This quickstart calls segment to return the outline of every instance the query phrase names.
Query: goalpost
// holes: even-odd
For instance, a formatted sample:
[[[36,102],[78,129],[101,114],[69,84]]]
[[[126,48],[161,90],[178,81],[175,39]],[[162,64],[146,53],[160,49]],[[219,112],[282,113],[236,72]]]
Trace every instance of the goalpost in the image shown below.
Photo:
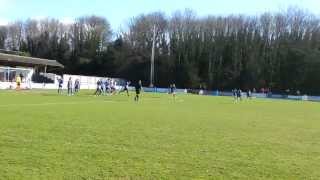
[[[0,89],[8,89],[15,88],[16,84],[15,82],[17,76],[21,76],[22,84],[22,85],[24,88],[28,88],[31,82],[32,74],[34,73],[34,69],[33,68],[29,68],[15,67],[17,68],[10,67],[0,66]]]

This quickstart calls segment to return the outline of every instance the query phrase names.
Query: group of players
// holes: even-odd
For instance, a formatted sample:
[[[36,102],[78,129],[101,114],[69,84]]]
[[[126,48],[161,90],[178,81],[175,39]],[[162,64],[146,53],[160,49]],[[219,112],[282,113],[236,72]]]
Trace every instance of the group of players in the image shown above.
[[[124,92],[125,92],[128,97],[130,96],[129,89],[130,84],[131,86],[131,81],[127,81],[117,92],[117,82],[111,79],[99,79],[96,84],[96,90],[94,93],[95,96],[120,94]],[[73,84],[73,82],[71,77],[70,77],[67,83],[67,95],[70,96],[77,94],[80,90],[80,83],[79,79],[76,79]],[[142,83],[141,79],[133,86],[135,91],[134,101],[138,102],[140,98],[140,95],[143,89]],[[232,91],[235,102],[243,100],[242,99],[244,94],[241,89],[233,89]],[[176,85],[174,84],[170,84],[168,91],[168,93],[172,95],[174,100],[176,99]],[[63,85],[63,81],[62,79],[58,79],[58,85],[59,83],[58,92],[60,94],[62,94]],[[245,94],[244,96],[245,96],[250,99],[252,98],[252,93],[249,89]]]
[[[113,95],[117,94],[117,82],[111,79],[99,79],[96,84],[97,85],[96,90],[94,94],[95,96],[108,95]],[[67,83],[67,95],[70,96],[77,94],[80,90],[80,80],[76,79],[73,84],[72,78],[70,77]],[[142,90],[142,81],[140,80],[134,86],[136,95],[135,93],[134,101],[139,101],[141,92]],[[131,83],[129,80],[128,82],[126,82],[124,86],[122,86],[118,93],[119,94],[126,92],[126,93],[128,97],[130,96],[129,91],[129,87]],[[63,90],[63,81],[60,77],[58,80],[58,94],[62,94]]]
[[[243,96],[243,93],[241,89],[233,89],[232,91],[234,99],[236,102],[239,101],[241,101]],[[246,97],[250,99],[252,98],[252,94],[251,90],[248,90],[246,93]]]
[[[117,86],[116,82],[111,79],[102,80],[102,79],[97,81],[97,85],[96,90],[94,94],[96,96],[105,95],[107,94],[114,95],[118,92],[117,91],[116,85]],[[136,83],[135,88],[135,92],[136,92],[135,96],[134,101],[139,101],[141,92],[142,90],[142,81],[140,80]],[[130,81],[127,81],[124,86],[122,86],[120,90],[119,89],[118,94],[122,94],[120,93],[126,92],[126,93],[128,97],[130,96],[129,91],[129,87],[131,83]]]
[[[67,83],[67,92],[68,96],[70,96],[74,95],[80,91],[80,80],[78,79],[77,78],[73,84],[73,82],[71,77],[70,77]],[[63,81],[60,77],[60,79],[58,79],[58,94],[62,94],[63,90]]]
[[[99,79],[96,84],[97,84],[96,90],[94,94],[94,95],[98,96],[103,95],[112,95],[116,94],[116,88],[117,84],[116,81],[115,81],[111,79]]]

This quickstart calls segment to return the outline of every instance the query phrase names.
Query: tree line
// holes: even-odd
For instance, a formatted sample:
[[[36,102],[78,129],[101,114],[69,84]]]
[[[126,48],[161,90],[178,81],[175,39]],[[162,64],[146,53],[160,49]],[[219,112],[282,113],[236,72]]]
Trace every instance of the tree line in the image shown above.
[[[113,33],[107,18],[95,16],[88,16],[77,18],[73,24],[64,24],[55,19],[17,21],[4,26],[0,26],[0,49],[23,51],[32,56],[57,60],[66,66],[60,73],[118,77],[134,81],[140,79],[147,84],[149,82],[151,50],[152,46],[154,25],[156,30],[155,67],[155,85],[159,87],[167,87],[169,83],[174,83],[181,88],[198,88],[228,90],[233,88],[252,89],[269,88],[275,92],[282,92],[288,89],[297,90],[309,94],[320,94],[320,32],[320,18],[306,11],[294,8],[290,8],[286,11],[275,13],[265,13],[258,16],[236,15],[198,17],[193,10],[178,11],[169,16],[161,12],[142,14],[130,19],[123,30]]]

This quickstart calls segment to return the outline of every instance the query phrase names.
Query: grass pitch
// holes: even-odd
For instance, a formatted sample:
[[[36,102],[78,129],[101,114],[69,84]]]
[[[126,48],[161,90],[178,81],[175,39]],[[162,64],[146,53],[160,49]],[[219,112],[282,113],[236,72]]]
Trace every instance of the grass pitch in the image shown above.
[[[140,103],[133,102],[133,95],[129,98],[124,95],[108,97],[92,97],[93,92],[83,92],[77,96],[68,97],[58,95],[52,91],[36,91],[26,92],[0,91],[0,179],[158,179],[320,179],[320,103],[272,100],[248,100],[235,104],[231,98],[221,97],[210,97],[187,95],[179,95],[177,101],[173,101],[171,96],[163,94],[144,94]]]

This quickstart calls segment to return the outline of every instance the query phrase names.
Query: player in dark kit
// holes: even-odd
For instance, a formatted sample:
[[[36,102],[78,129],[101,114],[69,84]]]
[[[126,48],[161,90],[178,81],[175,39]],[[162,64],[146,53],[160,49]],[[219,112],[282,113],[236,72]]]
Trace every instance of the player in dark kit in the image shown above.
[[[233,93],[234,101],[237,101],[237,89],[233,89],[232,92]]]
[[[172,84],[170,87],[170,93],[172,94],[174,101],[176,98],[176,88],[175,84]]]
[[[247,93],[247,97],[248,99],[252,99],[252,94],[251,90],[248,90]]]
[[[128,97],[129,95],[129,88],[130,82],[126,82],[126,85],[123,87],[121,91],[119,91],[119,94],[123,92],[126,92]]]
[[[138,102],[139,100],[140,95],[142,88],[142,83],[140,79],[139,81],[136,85],[135,88],[136,92],[136,96],[135,96],[134,100]]]
[[[237,92],[237,100],[240,100],[241,102],[242,98],[242,93],[241,89],[238,89]]]
[[[95,91],[94,95],[99,96],[102,94],[102,88],[101,90],[102,86],[101,88],[102,81],[100,80],[98,80],[97,83],[96,91]]]
[[[109,92],[109,79],[106,79],[104,82],[104,95],[107,95]]]
[[[79,79],[76,79],[75,82],[74,88],[74,92],[77,93],[80,91],[80,83]]]
[[[58,94],[61,94],[62,92],[63,82],[62,78],[59,78],[58,81]]]

